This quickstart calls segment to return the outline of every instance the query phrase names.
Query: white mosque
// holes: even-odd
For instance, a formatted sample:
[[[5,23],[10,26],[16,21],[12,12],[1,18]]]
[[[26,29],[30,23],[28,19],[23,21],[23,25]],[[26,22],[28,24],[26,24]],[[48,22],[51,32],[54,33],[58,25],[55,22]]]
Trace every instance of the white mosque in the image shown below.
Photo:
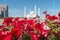
[[[25,17],[30,18],[35,18],[36,17],[36,13],[33,11],[31,11],[30,14],[29,14]]]
[[[35,17],[39,18],[40,16],[40,8],[38,8],[38,14],[36,14],[37,9],[36,11],[36,4],[34,7],[34,11],[31,11],[31,8],[29,14],[26,13],[26,7],[24,7],[24,17],[31,18],[37,18]]]

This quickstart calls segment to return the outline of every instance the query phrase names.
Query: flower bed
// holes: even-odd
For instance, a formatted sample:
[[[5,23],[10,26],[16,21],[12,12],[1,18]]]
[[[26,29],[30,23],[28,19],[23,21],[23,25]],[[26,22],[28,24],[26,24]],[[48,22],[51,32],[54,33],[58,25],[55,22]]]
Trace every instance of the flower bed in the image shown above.
[[[45,22],[42,22],[42,23],[38,20],[36,18],[28,19],[27,18],[21,19],[17,17],[15,18],[10,18],[12,17],[8,18],[4,18],[4,22],[3,20],[2,25],[0,25],[0,40],[60,40],[60,17],[59,19],[60,15],[60,11],[58,14],[58,17],[54,15],[53,16],[49,15],[46,11],[42,12],[46,15],[45,18],[46,18]]]

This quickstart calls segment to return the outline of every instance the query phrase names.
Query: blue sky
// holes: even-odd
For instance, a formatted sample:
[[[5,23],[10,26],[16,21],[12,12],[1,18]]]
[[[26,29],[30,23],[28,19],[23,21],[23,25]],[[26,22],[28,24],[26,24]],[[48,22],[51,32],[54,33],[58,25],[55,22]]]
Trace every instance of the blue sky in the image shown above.
[[[23,10],[25,5],[27,8],[27,15],[29,12],[30,7],[34,12],[34,5],[38,6],[36,7],[41,9],[39,10],[41,10],[40,15],[44,16],[42,14],[42,12],[46,10],[47,11],[49,12],[47,13],[53,14],[51,13],[55,13],[52,15],[57,14],[57,11],[60,11],[60,7],[59,3],[60,5],[60,0],[0,0],[0,4],[7,4],[8,6],[9,12],[9,16],[15,16],[13,17],[20,16],[20,17],[23,16],[24,12]]]

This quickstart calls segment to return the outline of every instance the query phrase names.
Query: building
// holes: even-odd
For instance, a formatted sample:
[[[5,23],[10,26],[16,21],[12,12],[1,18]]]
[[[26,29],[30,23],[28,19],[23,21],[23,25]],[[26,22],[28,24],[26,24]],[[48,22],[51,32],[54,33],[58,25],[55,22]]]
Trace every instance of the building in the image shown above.
[[[30,18],[39,18],[41,16],[37,15],[34,11],[31,11],[30,14],[29,14],[25,17]]]
[[[27,9],[28,8],[24,7],[24,17],[31,18],[40,18],[40,9],[39,7],[37,11],[37,8],[35,4],[34,9],[35,10],[31,10],[31,7],[29,11],[28,9],[29,13],[28,15],[27,13]]]
[[[0,18],[3,18],[8,17],[8,6],[6,5],[0,5]]]

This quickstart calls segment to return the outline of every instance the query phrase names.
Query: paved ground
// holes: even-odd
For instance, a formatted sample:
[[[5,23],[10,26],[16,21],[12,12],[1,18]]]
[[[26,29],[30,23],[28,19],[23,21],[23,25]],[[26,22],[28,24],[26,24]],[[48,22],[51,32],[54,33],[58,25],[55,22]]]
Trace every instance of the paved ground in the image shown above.
[[[0,19],[0,26],[2,24],[3,20],[4,19]]]

